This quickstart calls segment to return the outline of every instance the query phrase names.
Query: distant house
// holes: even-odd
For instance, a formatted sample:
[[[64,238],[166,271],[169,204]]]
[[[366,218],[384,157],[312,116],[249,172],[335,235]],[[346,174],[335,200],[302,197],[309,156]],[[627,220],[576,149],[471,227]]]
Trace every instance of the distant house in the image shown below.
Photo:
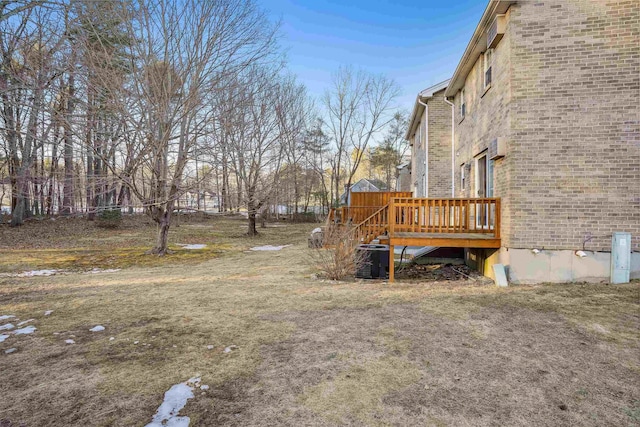
[[[362,179],[350,186],[349,191],[345,191],[340,197],[339,201],[341,205],[350,205],[350,201],[351,199],[350,194],[354,192],[382,192],[389,191],[386,184],[382,181],[377,179]]]
[[[444,98],[444,93],[450,81],[446,80],[420,92],[416,99],[405,138],[410,142],[411,152],[411,179],[412,185],[409,191],[413,191],[415,197],[419,198],[432,197],[453,197],[452,190],[452,166],[451,149],[452,145],[451,106]]]
[[[412,191],[412,184],[411,177],[412,179],[411,170],[411,161],[403,163],[397,167],[397,175],[395,191],[403,192],[406,191]]]

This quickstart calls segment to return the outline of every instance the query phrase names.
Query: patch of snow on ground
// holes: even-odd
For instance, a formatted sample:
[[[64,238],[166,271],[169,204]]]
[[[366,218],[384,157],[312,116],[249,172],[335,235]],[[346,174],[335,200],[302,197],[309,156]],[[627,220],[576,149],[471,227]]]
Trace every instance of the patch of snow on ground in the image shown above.
[[[37,328],[34,326],[27,326],[27,327],[15,330],[14,333],[16,335],[26,334],[30,334],[34,332]]]
[[[75,341],[71,339],[68,339],[64,341],[66,342],[64,343],[69,344],[75,344]]]
[[[92,332],[97,332],[104,331],[105,329],[105,327],[100,325],[96,325],[96,326],[90,329],[88,330]]]
[[[36,319],[27,319],[29,320],[22,321],[17,324],[17,326],[21,326],[35,320]]]
[[[180,246],[184,249],[191,250],[197,250],[206,248],[207,245],[205,244],[177,244]]]
[[[0,321],[5,320],[12,318],[16,318],[15,317],[14,315],[4,315],[0,316]]]
[[[14,328],[15,326],[11,323],[10,323],[0,326],[0,331],[3,330],[9,330]]]
[[[16,277],[28,277],[45,276],[49,276],[54,275],[62,271],[60,270],[48,270],[44,269],[46,270],[39,270],[27,271],[16,275]]]
[[[0,334],[0,343],[4,342],[9,336],[8,334]]]
[[[88,274],[93,274],[112,273],[121,271],[121,269],[107,269],[93,268],[93,269],[85,273]]]
[[[188,427],[190,422],[190,418],[185,416],[179,416],[179,412],[186,404],[188,399],[194,398],[193,389],[199,385],[200,378],[193,378],[185,382],[174,385],[164,394],[164,400],[153,417],[152,422],[146,425],[146,427],[161,427],[165,426],[180,427]]]
[[[233,351],[234,350],[238,349],[238,346],[234,345],[230,345],[232,346],[229,346],[224,349],[224,353],[229,353]]]
[[[290,245],[275,246],[269,245],[265,245],[263,246],[259,246],[250,248],[251,251],[279,251],[286,247],[292,246]]]
[[[53,312],[53,310],[48,310],[46,311],[45,311],[44,315],[47,316],[51,315]]]
[[[5,354],[10,354],[18,350],[16,349],[18,348],[10,348],[4,351]]]

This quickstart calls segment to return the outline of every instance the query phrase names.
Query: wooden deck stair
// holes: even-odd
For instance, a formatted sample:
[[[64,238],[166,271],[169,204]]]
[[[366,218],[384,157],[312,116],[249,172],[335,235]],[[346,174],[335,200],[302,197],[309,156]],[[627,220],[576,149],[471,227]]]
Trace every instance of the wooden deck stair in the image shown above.
[[[423,246],[485,248],[499,248],[501,244],[500,233],[500,198],[458,198],[442,199],[399,197],[390,197],[387,204],[377,207],[368,206],[346,207],[338,214],[334,211],[328,219],[337,224],[356,224],[348,233],[354,233],[357,240],[363,243],[370,243],[375,239],[390,246],[390,261],[393,259],[394,246]],[[393,262],[390,263],[389,279],[392,283],[394,274]]]

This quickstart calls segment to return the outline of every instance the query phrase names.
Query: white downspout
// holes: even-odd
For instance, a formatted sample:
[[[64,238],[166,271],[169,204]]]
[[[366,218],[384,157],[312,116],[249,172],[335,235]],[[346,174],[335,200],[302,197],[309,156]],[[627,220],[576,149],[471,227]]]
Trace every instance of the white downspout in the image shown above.
[[[418,95],[417,102],[425,107],[424,119],[425,125],[425,137],[424,141],[425,151],[425,166],[424,171],[425,169],[424,190],[424,197],[428,198],[429,193],[428,180],[428,173],[429,175],[428,168],[429,164],[428,163],[429,158],[428,149],[429,136],[428,135],[428,107],[427,103],[422,102],[422,101]],[[420,131],[420,129],[417,130]]]
[[[455,199],[455,149],[454,145],[455,137],[454,139],[455,123],[455,107],[453,103],[448,100],[445,95],[444,101],[451,106],[451,167],[451,197]]]

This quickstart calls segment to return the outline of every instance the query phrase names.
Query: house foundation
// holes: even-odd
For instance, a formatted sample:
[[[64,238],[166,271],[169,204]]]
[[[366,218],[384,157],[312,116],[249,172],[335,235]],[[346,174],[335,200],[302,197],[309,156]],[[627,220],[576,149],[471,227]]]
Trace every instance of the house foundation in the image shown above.
[[[611,253],[602,251],[583,251],[586,255],[582,257],[577,256],[574,250],[519,249],[503,247],[499,249],[466,249],[465,254],[465,261],[468,266],[476,269],[486,276],[495,279],[492,266],[499,263],[505,266],[509,283],[514,284],[560,283],[573,282],[609,282],[610,278]],[[631,252],[630,279],[640,279],[640,252]]]

